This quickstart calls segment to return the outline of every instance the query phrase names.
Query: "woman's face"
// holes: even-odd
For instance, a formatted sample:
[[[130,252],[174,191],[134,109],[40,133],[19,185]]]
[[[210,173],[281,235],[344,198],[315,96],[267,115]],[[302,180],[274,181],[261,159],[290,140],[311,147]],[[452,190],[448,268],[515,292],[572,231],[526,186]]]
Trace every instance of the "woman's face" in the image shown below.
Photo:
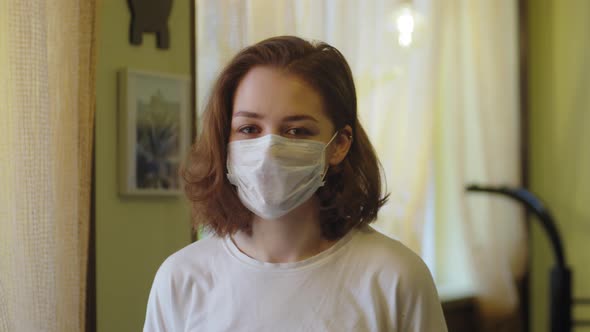
[[[270,134],[282,136],[287,138],[316,140],[326,143],[333,137],[336,129],[324,110],[324,106],[320,95],[310,86],[298,77],[275,68],[270,67],[258,66],[248,72],[237,87],[233,103],[231,126],[229,141],[233,141],[256,138]],[[328,162],[333,165],[339,163],[344,157],[350,146],[350,127],[347,126],[338,138],[330,145]]]

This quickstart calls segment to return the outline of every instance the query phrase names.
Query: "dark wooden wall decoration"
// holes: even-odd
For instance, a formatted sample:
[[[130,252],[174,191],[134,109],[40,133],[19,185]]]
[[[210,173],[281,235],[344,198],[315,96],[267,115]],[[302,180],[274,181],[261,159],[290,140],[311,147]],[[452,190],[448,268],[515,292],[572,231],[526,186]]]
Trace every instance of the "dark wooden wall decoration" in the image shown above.
[[[143,33],[155,33],[157,38],[157,47],[161,49],[168,49],[170,46],[170,39],[168,25],[168,19],[170,15],[173,0],[127,0],[131,11],[132,17],[130,28],[130,43],[136,45],[141,45]]]

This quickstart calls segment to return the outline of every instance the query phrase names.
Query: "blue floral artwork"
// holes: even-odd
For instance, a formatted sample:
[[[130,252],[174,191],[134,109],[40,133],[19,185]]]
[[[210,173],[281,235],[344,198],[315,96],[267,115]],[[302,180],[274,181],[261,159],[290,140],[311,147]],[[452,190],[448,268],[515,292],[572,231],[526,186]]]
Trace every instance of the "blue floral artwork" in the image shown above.
[[[139,75],[137,79],[137,90],[136,139],[135,157],[136,161],[136,189],[153,189],[178,190],[180,186],[178,172],[180,163],[181,115],[181,103],[179,91],[183,90],[174,79],[157,78]]]

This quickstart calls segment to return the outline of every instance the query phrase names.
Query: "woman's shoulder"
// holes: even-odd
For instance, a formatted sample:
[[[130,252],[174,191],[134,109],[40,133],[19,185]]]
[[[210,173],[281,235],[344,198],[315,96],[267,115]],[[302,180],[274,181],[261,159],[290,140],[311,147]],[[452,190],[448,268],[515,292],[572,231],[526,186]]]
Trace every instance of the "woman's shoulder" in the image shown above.
[[[213,282],[215,273],[214,268],[218,265],[210,263],[223,251],[223,238],[209,237],[190,244],[170,255],[160,266],[155,276],[150,293],[144,330],[161,330],[161,326],[167,326],[166,330],[172,330],[177,331],[184,330],[186,319],[190,314],[191,304],[195,299],[206,295],[213,287]]]
[[[393,304],[399,299],[404,299],[405,304],[420,303],[423,312],[430,312],[434,315],[436,322],[441,321],[440,302],[437,290],[430,270],[419,255],[399,241],[383,234],[371,227],[358,231],[357,240],[357,248],[360,258],[367,262],[363,269],[381,286],[390,297]],[[408,317],[412,317],[419,320],[424,318],[405,306],[400,312],[400,319],[409,323],[403,324],[413,324]],[[436,329],[418,329],[421,330],[440,330]]]
[[[166,258],[159,268],[158,273],[170,277],[174,276],[179,277],[183,275],[208,274],[211,267],[216,265],[210,263],[220,260],[218,259],[223,256],[224,249],[223,246],[224,239],[216,236],[209,236],[192,243],[175,252]]]
[[[387,274],[396,279],[420,280],[424,278],[428,281],[432,278],[429,270],[425,263],[420,256],[401,242],[384,234],[370,226],[364,226],[357,230],[356,240],[354,244],[354,249],[359,259],[366,261],[369,266],[379,270],[382,273]]]
[[[358,232],[357,248],[368,262],[365,268],[378,283],[389,299],[391,308],[395,308],[395,314],[398,320],[401,331],[446,331],[445,322],[438,294],[431,272],[420,256],[398,240],[389,237],[369,226]]]
[[[366,253],[387,259],[404,260],[408,260],[412,261],[416,259],[421,260],[419,256],[413,251],[401,242],[400,241],[381,232],[372,226],[366,225],[356,229],[356,241],[355,245],[363,248]]]

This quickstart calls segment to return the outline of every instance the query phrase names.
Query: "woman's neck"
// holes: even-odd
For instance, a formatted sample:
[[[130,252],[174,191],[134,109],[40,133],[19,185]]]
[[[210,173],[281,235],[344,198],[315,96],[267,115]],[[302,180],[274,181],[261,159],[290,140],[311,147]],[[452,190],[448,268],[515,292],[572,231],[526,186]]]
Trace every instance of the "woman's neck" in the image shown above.
[[[243,253],[259,261],[275,263],[286,263],[299,261],[313,256],[329,248],[334,242],[323,239],[321,232],[319,214],[319,204],[316,198],[312,198],[286,215],[276,220],[264,220],[255,216],[252,225],[252,235],[250,236],[242,232],[238,233],[234,236],[234,242]]]

